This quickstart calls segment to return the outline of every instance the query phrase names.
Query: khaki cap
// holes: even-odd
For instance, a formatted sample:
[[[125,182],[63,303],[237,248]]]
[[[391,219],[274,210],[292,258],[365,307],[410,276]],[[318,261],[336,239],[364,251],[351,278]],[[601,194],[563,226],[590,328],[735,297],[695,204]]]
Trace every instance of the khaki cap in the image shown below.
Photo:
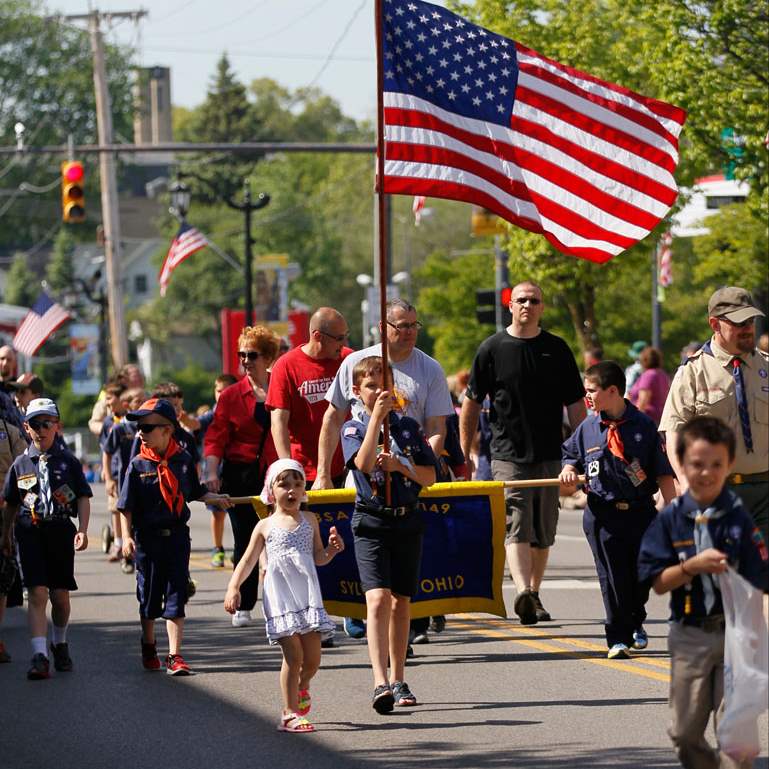
[[[754,306],[753,299],[748,291],[739,287],[724,287],[714,292],[708,303],[708,317],[723,317],[735,323],[742,323],[747,320],[759,316],[764,316],[763,312]]]

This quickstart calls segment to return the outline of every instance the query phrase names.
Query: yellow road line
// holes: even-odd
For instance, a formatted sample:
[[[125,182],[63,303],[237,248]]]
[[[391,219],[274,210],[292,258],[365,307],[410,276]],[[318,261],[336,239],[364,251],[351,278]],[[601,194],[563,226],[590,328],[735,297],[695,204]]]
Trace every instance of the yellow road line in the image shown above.
[[[515,626],[505,626],[504,630],[497,629],[494,625],[501,626],[501,621],[452,622],[452,626],[478,635],[487,636],[513,641],[514,643],[550,653],[574,656],[586,662],[621,671],[663,682],[670,682],[670,675],[636,666],[634,662],[654,662],[661,666],[666,666],[658,661],[636,659],[625,661],[610,660],[605,658],[587,657],[577,652],[558,646],[555,642],[576,646],[592,650],[605,651],[602,647],[591,644],[587,644],[563,637],[554,637],[544,632],[534,630],[530,628],[519,628]],[[543,641],[526,638],[515,638],[516,633],[543,636]]]

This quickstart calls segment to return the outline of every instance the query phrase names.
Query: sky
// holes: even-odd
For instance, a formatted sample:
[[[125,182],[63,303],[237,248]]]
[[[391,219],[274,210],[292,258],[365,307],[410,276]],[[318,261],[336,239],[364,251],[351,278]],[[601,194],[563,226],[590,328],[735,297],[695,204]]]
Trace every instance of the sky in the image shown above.
[[[203,102],[218,59],[226,50],[238,79],[247,85],[256,78],[269,77],[292,89],[313,84],[337,100],[346,114],[357,119],[374,119],[376,103],[374,0],[181,0],[93,0],[46,0],[51,13],[74,14],[87,13],[92,7],[102,11],[129,11],[143,8],[150,13],[136,25],[131,20],[115,21],[112,28],[103,27],[108,40],[131,44],[137,47],[140,66],[170,66],[172,102],[175,106],[194,107]],[[445,5],[444,0],[433,0],[436,4]]]

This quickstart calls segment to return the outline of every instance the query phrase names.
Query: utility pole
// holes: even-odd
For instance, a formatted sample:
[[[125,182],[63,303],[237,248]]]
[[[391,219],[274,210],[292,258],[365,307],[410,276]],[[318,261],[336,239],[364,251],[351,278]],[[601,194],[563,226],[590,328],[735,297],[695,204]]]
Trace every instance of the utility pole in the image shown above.
[[[120,227],[115,160],[111,152],[101,151],[99,155],[100,180],[105,250],[105,266],[109,324],[113,367],[118,368],[128,362],[127,330],[125,325],[121,276],[122,267],[121,260]],[[102,19],[129,18],[136,21],[148,14],[145,10],[102,14],[96,9],[87,14],[65,16],[69,20],[87,20],[92,51],[99,145],[111,145],[113,141],[113,132],[111,106],[108,89],[101,24]]]

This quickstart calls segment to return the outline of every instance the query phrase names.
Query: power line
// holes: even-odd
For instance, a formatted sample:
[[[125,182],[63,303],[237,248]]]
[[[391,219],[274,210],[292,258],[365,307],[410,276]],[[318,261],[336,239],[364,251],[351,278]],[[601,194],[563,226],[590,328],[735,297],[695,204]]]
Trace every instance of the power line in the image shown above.
[[[328,0],[321,0],[310,8],[281,27],[264,36],[255,39],[253,42],[256,43],[275,37],[291,28],[308,17],[317,10],[328,2]]]
[[[156,22],[162,22],[184,10],[197,1],[198,0],[188,0],[164,16],[152,21]]]
[[[315,53],[300,53],[293,51],[267,51],[259,52],[248,50],[226,48],[227,57],[243,57],[273,59],[300,60],[325,60],[329,54]],[[222,55],[222,49],[198,48],[170,48],[166,46],[151,46],[144,46],[144,50],[158,52],[197,55],[201,54]],[[348,55],[336,56],[337,61],[371,62],[375,60],[373,56],[359,55]]]
[[[244,13],[235,18],[214,27],[210,27],[196,34],[208,34],[219,30],[236,23],[249,16],[254,12],[268,3],[270,0],[263,0],[262,2],[258,3]]]

